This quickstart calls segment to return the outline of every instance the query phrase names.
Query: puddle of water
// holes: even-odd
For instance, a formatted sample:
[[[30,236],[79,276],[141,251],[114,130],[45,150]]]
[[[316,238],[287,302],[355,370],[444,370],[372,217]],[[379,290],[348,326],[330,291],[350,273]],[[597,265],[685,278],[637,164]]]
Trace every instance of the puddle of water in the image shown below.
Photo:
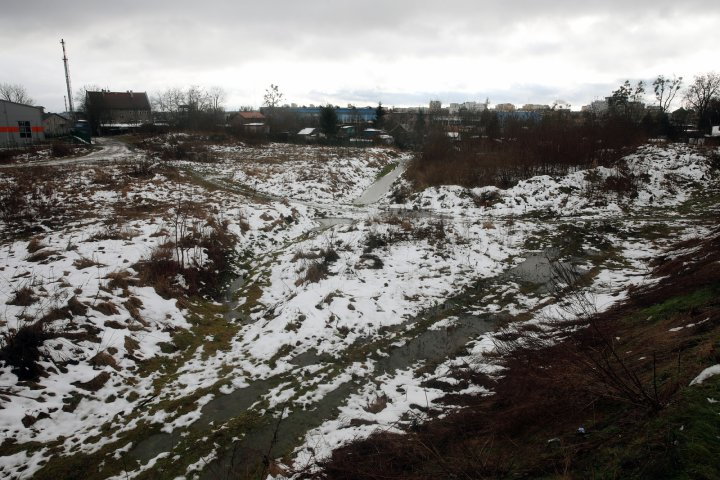
[[[572,263],[573,259],[569,261],[563,261],[559,260],[559,250],[554,248],[550,248],[539,254],[530,255],[526,256],[525,260],[512,268],[502,276],[511,279],[518,279],[522,281],[532,283],[540,286],[538,291],[547,293],[552,291],[558,282],[562,283],[575,282],[583,272],[577,266]]]
[[[401,174],[405,169],[405,162],[401,161],[395,169],[374,183],[357,199],[353,201],[353,205],[367,205],[378,202],[389,190],[392,184]]]
[[[238,311],[240,304],[239,299],[233,299],[234,295],[245,285],[245,279],[243,275],[240,275],[231,282],[225,293],[224,303],[226,304],[227,310],[224,315],[224,319],[229,322],[239,319],[244,322],[248,320],[245,315]]]
[[[270,459],[276,458],[292,451],[296,446],[300,438],[307,432],[318,427],[326,420],[336,417],[339,412],[339,408],[348,396],[358,389],[359,385],[353,382],[346,382],[334,390],[326,393],[321,401],[308,410],[298,409],[292,411],[280,422],[268,414],[262,423],[256,428],[250,431],[240,440],[231,446],[227,446],[226,452],[217,460],[211,462],[201,475],[201,479],[213,480],[217,478],[248,478],[252,474],[254,479],[262,470],[263,461],[266,457]]]

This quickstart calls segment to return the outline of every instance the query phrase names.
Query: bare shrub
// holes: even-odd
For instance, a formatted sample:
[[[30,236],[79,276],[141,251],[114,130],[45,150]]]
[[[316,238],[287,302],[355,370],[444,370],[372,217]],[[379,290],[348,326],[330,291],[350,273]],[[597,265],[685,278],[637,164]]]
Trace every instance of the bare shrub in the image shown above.
[[[107,169],[95,168],[93,169],[94,174],[93,183],[107,187],[111,187],[116,186],[118,182],[110,172]]]
[[[184,292],[191,295],[200,294],[219,299],[224,287],[234,274],[233,265],[235,256],[234,247],[236,238],[229,230],[229,221],[211,217],[202,224],[188,221],[181,229],[176,228],[176,242],[167,242],[155,248],[149,258],[133,266],[139,273],[139,283],[155,286],[156,291],[164,297],[169,298]],[[204,262],[187,254],[190,250],[204,253]],[[179,275],[183,280],[186,286],[180,286]]]
[[[103,301],[91,307],[107,316],[118,314],[119,312],[118,308],[113,302],[109,301]]]
[[[28,243],[27,249],[28,253],[34,253],[41,249],[46,248],[46,245],[42,243],[41,239],[37,237],[33,237]]]
[[[27,286],[25,286],[15,290],[13,298],[6,303],[10,305],[21,306],[29,306],[33,304],[39,300],[34,294],[33,289]]]
[[[442,185],[458,185],[470,188],[491,185],[501,188],[510,188],[521,180],[538,175],[562,175],[575,168],[612,164],[629,150],[638,146],[647,138],[643,130],[637,125],[620,125],[614,120],[599,124],[589,120],[585,123],[579,123],[570,116],[562,112],[548,112],[540,119],[523,121],[519,119],[508,119],[498,132],[489,132],[489,125],[481,125],[477,136],[468,135],[460,141],[453,141],[440,129],[434,130],[427,136],[420,152],[408,165],[406,176],[417,189]],[[485,201],[478,199],[482,207]]]
[[[132,164],[128,172],[128,175],[135,178],[150,178],[154,176],[154,163],[148,158],[144,158]]]
[[[19,380],[36,380],[42,372],[42,368],[38,362],[41,356],[40,349],[44,343],[50,336],[42,323],[37,322],[30,324],[24,325],[16,330],[12,329],[7,331],[2,334],[0,350],[0,359],[11,367],[13,373],[17,375]]]
[[[634,174],[627,172],[619,172],[615,175],[607,176],[600,189],[605,192],[610,192],[614,193],[620,197],[637,198],[639,187],[639,178]]]
[[[67,203],[59,199],[59,185],[61,181],[54,170],[42,167],[35,166],[8,171],[6,181],[0,183],[0,217],[16,234],[35,234],[64,220],[68,207]]]
[[[67,144],[58,141],[52,143],[51,150],[51,155],[56,158],[69,156],[69,155],[73,154],[73,149]]]
[[[76,269],[80,270],[88,268],[95,266],[104,266],[104,265],[94,260],[90,259],[86,257],[81,257],[73,261],[73,265]]]
[[[34,252],[25,259],[30,262],[42,262],[55,255],[59,253],[54,250],[48,249],[45,249]]]
[[[295,285],[298,286],[309,283],[317,283],[326,278],[329,271],[327,262],[322,261],[312,261],[307,267],[303,275],[302,275],[296,280]]]
[[[375,395],[374,399],[368,402],[363,409],[367,412],[375,414],[379,413],[387,407],[388,398],[384,393],[382,394]]]
[[[80,388],[91,392],[95,392],[99,390],[108,382],[111,377],[110,373],[103,371],[91,380],[86,382],[75,382],[72,384]]]

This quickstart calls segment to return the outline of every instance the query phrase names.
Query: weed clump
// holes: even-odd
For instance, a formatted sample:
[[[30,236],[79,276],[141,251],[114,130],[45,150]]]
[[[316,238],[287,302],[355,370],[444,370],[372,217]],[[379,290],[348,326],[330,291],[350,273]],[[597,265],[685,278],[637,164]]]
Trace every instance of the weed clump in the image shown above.
[[[171,298],[184,293],[190,295],[205,295],[215,299],[220,299],[224,287],[234,274],[233,266],[235,255],[234,247],[236,238],[229,230],[229,221],[209,217],[203,225],[183,226],[176,229],[175,241],[169,241],[153,249],[149,258],[132,266],[139,274],[139,283],[153,286],[159,294],[165,298]]]
[[[40,349],[46,340],[52,337],[41,322],[35,322],[35,323],[24,325],[16,330],[12,329],[2,334],[0,350],[0,360],[11,367],[12,372],[16,375],[20,381],[32,381],[37,380],[43,371],[39,363],[41,355]]]
[[[34,294],[33,289],[27,286],[24,286],[15,291],[13,298],[6,303],[10,305],[21,306],[29,306],[33,304],[39,300]]]
[[[73,149],[68,145],[64,143],[60,142],[54,142],[51,147],[51,155],[56,158],[65,157],[70,155],[73,153]]]

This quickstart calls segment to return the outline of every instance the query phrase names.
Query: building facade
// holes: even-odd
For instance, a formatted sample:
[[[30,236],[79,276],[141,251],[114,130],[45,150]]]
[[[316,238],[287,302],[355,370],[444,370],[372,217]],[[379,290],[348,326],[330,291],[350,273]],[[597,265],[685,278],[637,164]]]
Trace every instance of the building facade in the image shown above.
[[[34,143],[45,139],[43,124],[42,120],[43,112],[43,108],[6,101],[0,99],[0,146],[9,147],[26,145]]]
[[[43,114],[43,124],[44,132],[46,137],[55,137],[67,135],[70,133],[73,123],[70,118],[54,113]]]
[[[105,90],[101,91],[86,91],[86,112],[93,129],[120,127],[131,127],[152,123],[152,116],[150,103],[146,93],[129,91],[125,92],[113,92]]]

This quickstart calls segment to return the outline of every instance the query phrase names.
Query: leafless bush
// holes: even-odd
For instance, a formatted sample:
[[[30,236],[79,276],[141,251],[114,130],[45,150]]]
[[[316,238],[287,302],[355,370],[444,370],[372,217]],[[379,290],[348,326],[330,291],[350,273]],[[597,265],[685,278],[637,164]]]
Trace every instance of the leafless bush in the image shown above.
[[[370,413],[376,414],[380,412],[386,408],[389,399],[384,393],[382,394],[378,394],[370,401],[365,405],[364,410]]]
[[[605,192],[611,192],[620,197],[637,198],[639,187],[639,177],[630,172],[618,171],[616,175],[608,176],[603,183],[601,189]]]
[[[307,267],[303,274],[296,280],[295,285],[298,286],[309,283],[317,283],[327,277],[329,271],[328,264],[323,261],[312,261]]]
[[[25,286],[16,290],[12,299],[6,303],[10,305],[21,306],[29,306],[33,304],[39,300],[35,295],[33,289],[27,286]]]
[[[131,177],[138,178],[150,178],[154,176],[154,163],[148,158],[144,158],[132,164],[128,173]]]
[[[20,234],[35,233],[40,230],[39,224],[43,223],[45,227],[54,225],[65,220],[65,215],[68,208],[67,204],[58,198],[58,183],[62,181],[53,170],[41,167],[30,167],[9,171],[5,182],[0,183],[0,219],[6,223],[8,228]]]
[[[582,124],[561,112],[551,112],[536,120],[523,122],[516,119],[509,119],[499,133],[483,135],[478,131],[476,136],[469,135],[460,141],[453,141],[439,128],[428,135],[419,154],[409,164],[406,176],[418,189],[441,185],[460,185],[466,187],[493,185],[502,188],[511,187],[521,180],[538,175],[562,175],[575,168],[612,164],[629,150],[641,144],[647,138],[641,128],[631,125],[620,128],[616,122],[594,124],[590,121]]]
[[[139,273],[140,283],[154,286],[160,295],[169,298],[184,293],[192,295],[199,294],[219,298],[225,285],[233,275],[233,266],[235,259],[234,247],[236,238],[228,229],[229,221],[211,217],[202,222],[188,219],[177,226],[174,241],[169,241],[153,249],[149,258],[138,263],[134,267]],[[198,252],[191,256],[190,252]]]
[[[44,324],[40,322],[36,322],[20,326],[18,329],[9,329],[2,333],[0,340],[0,360],[4,362],[11,367],[13,373],[17,375],[19,380],[36,380],[42,372],[42,368],[38,362],[41,356],[40,349],[44,343],[50,336],[46,330]]]
[[[73,150],[70,146],[64,143],[57,141],[52,143],[51,150],[51,155],[56,158],[69,156],[69,155],[73,154]]]
[[[96,266],[104,266],[96,261],[85,257],[81,257],[73,261],[73,265],[76,269],[80,270],[91,267]]]

